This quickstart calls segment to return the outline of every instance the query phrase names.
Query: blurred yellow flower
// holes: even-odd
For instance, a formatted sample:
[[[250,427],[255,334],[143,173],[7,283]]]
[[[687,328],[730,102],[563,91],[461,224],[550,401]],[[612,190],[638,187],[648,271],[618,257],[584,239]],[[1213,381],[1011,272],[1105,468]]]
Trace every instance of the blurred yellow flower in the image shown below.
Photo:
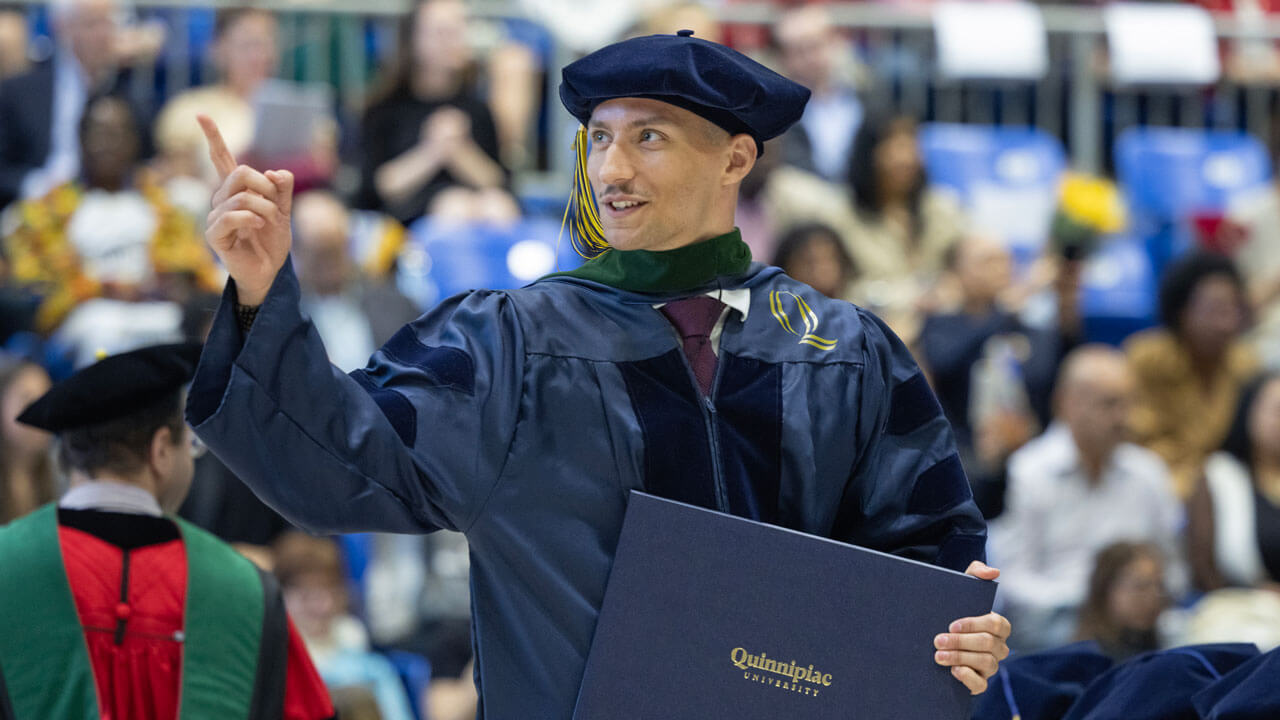
[[[1103,235],[1120,232],[1127,226],[1127,214],[1123,198],[1115,183],[1104,178],[1073,172],[1066,172],[1060,185],[1059,202],[1059,211],[1073,221]]]

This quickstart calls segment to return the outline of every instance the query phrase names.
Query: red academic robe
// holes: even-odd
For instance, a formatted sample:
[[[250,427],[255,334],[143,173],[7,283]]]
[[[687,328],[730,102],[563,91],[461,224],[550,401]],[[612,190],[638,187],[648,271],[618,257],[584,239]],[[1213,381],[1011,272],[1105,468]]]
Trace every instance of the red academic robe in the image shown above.
[[[186,597],[187,559],[181,537],[133,547],[126,553],[122,547],[81,529],[61,525],[58,530],[62,556],[78,614],[83,626],[103,720],[176,720],[178,713],[181,682],[183,614]],[[287,720],[319,720],[336,715],[322,682],[290,620],[289,624],[283,717]]]

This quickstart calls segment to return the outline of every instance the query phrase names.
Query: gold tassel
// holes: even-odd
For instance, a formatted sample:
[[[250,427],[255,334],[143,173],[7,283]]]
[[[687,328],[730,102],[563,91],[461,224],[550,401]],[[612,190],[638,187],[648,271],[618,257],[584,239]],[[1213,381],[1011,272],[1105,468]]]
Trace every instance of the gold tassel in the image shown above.
[[[610,248],[604,236],[600,220],[598,207],[587,174],[587,153],[588,139],[585,127],[580,127],[576,133],[574,148],[576,156],[572,192],[563,217],[560,235],[563,236],[565,226],[569,228],[572,247],[582,258],[592,259]]]

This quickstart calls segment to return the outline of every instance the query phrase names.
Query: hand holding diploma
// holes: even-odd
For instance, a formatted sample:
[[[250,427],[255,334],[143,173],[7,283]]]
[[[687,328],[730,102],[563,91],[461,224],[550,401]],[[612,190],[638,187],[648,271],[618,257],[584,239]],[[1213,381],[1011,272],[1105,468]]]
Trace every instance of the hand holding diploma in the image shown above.
[[[940,665],[950,667],[953,675],[959,680],[975,695],[980,694],[986,690],[989,679],[996,674],[1000,662],[1009,656],[1007,641],[1011,633],[1011,626],[1007,619],[993,612],[982,616],[959,619],[951,623],[948,633],[939,634],[934,641],[936,650],[935,661]],[[966,570],[966,574],[988,581],[997,579],[1001,571],[974,560]]]

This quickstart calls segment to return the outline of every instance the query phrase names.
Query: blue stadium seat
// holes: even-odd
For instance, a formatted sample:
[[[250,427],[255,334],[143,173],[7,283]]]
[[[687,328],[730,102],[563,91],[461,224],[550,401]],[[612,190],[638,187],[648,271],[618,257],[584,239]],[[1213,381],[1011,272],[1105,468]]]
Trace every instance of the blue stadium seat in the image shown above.
[[[922,154],[931,183],[953,189],[971,215],[977,229],[995,234],[1006,242],[1020,261],[1027,261],[1038,255],[1047,239],[1052,212],[1056,204],[1058,182],[1066,164],[1065,152],[1057,138],[1035,128],[934,123],[921,126],[919,135]]]
[[[567,235],[557,243],[560,227],[559,219],[529,218],[508,226],[444,223],[425,218],[410,227],[409,245],[401,255],[397,272],[398,288],[425,310],[446,297],[471,289],[510,289],[523,286],[549,272],[576,268],[583,261],[573,251]]]
[[[1123,131],[1117,138],[1115,148],[1116,177],[1124,187],[1133,213],[1161,219],[1181,219],[1194,212],[1223,209],[1235,194],[1267,182],[1272,174],[1266,147],[1248,133],[1162,127],[1135,127]]]
[[[398,650],[389,650],[382,653],[391,663],[395,668],[404,686],[410,702],[410,708],[416,720],[424,720],[427,710],[422,705],[422,699],[431,679],[432,672],[430,663],[428,659],[416,653]]]
[[[364,606],[366,572],[372,559],[373,551],[373,533],[352,533],[335,536],[340,548],[344,565],[351,608],[358,615],[363,616]]]
[[[1269,181],[1271,174],[1270,160],[1265,146],[1251,135],[1241,132],[1162,127],[1134,127],[1124,131],[1116,138],[1114,155],[1117,179],[1124,189],[1130,208],[1134,233],[1144,239],[1157,277],[1170,259],[1193,246],[1194,235],[1188,219],[1194,214],[1223,211],[1234,196]]]
[[[1117,236],[1107,240],[1087,261],[1082,281],[1081,310],[1085,335],[1089,341],[1118,345],[1131,333],[1153,326],[1157,320],[1157,277],[1142,239],[1128,236]]]

